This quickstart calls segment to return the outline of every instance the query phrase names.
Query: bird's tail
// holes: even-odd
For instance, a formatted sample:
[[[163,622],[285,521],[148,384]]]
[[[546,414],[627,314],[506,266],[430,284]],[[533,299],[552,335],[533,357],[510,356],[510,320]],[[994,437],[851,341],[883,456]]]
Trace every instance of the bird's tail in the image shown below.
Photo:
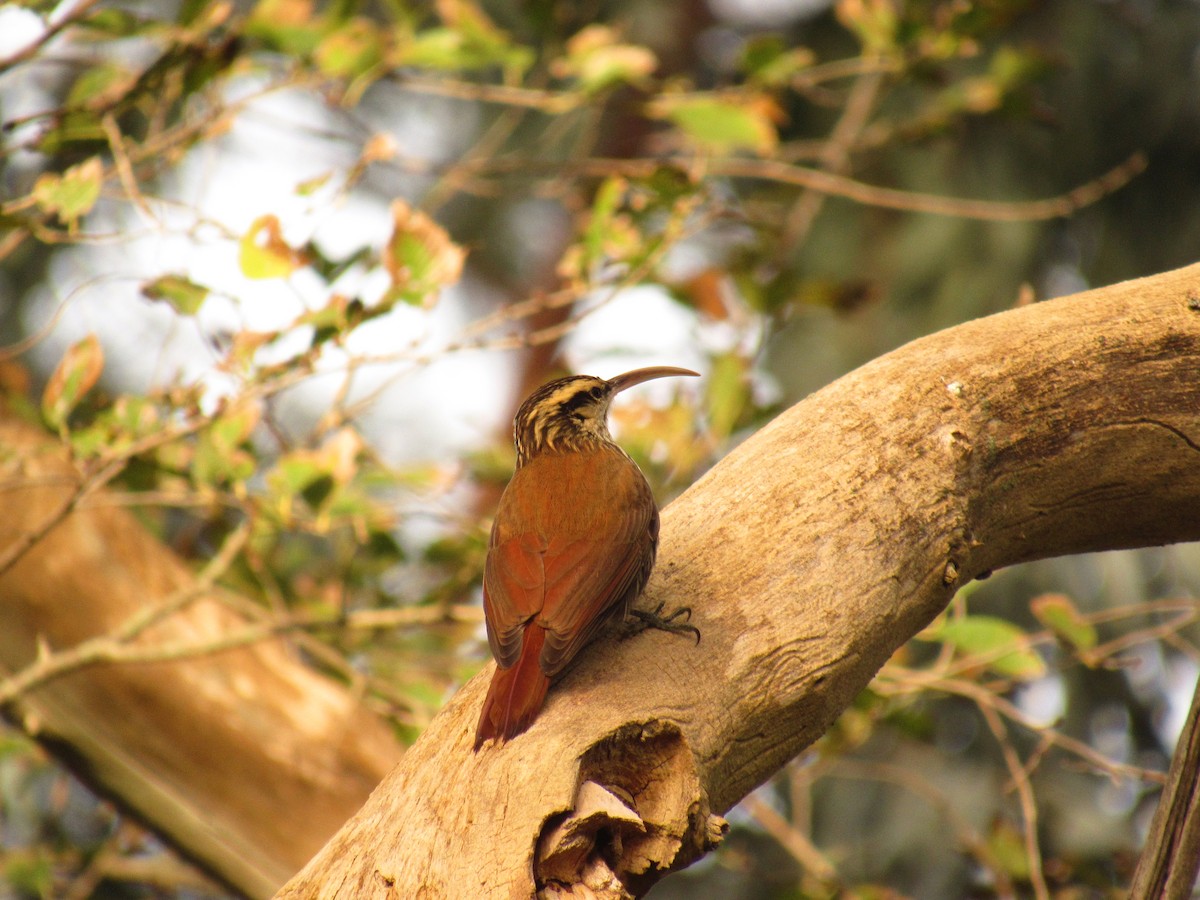
[[[503,741],[510,739],[527,729],[542,707],[550,680],[539,667],[539,659],[546,631],[532,621],[526,626],[520,656],[515,664],[509,668],[498,668],[493,677],[478,723],[474,748],[477,752],[486,739],[493,738]]]

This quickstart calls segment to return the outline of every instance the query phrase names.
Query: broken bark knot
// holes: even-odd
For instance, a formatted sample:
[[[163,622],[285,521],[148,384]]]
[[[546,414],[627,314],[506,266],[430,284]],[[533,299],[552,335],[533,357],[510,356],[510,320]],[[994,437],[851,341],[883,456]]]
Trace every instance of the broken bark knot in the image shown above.
[[[533,867],[541,898],[585,897],[620,898],[639,896],[664,875],[689,864],[716,845],[728,830],[724,820],[710,814],[707,800],[696,775],[693,756],[677,725],[658,720],[623,727],[593,746],[581,757],[574,809],[548,820],[539,839]]]

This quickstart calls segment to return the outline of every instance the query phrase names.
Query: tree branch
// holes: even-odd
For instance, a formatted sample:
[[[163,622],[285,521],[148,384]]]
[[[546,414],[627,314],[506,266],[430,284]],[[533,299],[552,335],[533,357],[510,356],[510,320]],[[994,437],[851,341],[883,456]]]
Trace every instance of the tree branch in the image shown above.
[[[1188,716],[1177,745],[1168,774],[1167,784],[1151,822],[1146,847],[1133,878],[1129,894],[1130,900],[1185,900],[1193,895],[1200,866],[1200,683],[1197,683]]]
[[[798,404],[749,439],[664,512],[660,560],[643,603],[688,604],[704,637],[700,646],[660,633],[597,643],[554,689],[531,731],[502,747],[471,753],[472,733],[491,667],[458,693],[360,811],[278,896],[283,897],[482,897],[560,896],[582,883],[602,898],[641,894],[664,873],[691,863],[721,837],[721,814],[822,734],[896,649],[940,612],[959,587],[986,570],[1044,557],[1200,539],[1200,265],[970,322],[914,342],[857,370]]]

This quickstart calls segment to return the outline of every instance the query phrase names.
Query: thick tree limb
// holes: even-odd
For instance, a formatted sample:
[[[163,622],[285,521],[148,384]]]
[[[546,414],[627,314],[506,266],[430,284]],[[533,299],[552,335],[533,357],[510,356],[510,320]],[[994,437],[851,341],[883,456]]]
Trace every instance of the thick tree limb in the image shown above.
[[[278,638],[212,655],[169,662],[93,665],[56,678],[20,695],[6,711],[101,791],[116,799],[210,872],[250,897],[268,896],[355,811],[402,752],[388,727],[349,691],[314,672]],[[105,635],[117,635],[161,603],[176,609],[136,635],[134,651],[169,645],[205,645],[247,628],[247,621],[218,600],[213,589],[198,590],[191,571],[123,509],[95,504],[101,494],[72,510],[80,478],[55,441],[13,416],[0,417],[0,558],[16,547],[12,564],[0,573],[0,676],[38,671],[27,667],[50,654],[85,647]]]
[[[279,895],[286,898],[493,897],[564,896],[584,884],[602,898],[641,893],[665,872],[688,864],[720,837],[723,813],[821,734],[899,646],[941,611],[959,586],[986,570],[1043,557],[1200,539],[1200,265],[1009,312],[922,338],[854,372],[792,408],[740,447],[665,511],[659,564],[643,603],[691,604],[704,637],[701,645],[660,633],[596,644],[551,692],[545,711],[528,733],[503,746],[471,753],[472,733],[491,668],[461,690],[361,810]]]

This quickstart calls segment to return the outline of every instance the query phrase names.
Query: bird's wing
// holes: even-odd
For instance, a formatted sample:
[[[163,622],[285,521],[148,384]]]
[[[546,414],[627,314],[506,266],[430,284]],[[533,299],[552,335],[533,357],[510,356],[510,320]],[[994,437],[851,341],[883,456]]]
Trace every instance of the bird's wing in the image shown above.
[[[543,542],[534,534],[525,532],[497,541],[497,528],[493,526],[492,539],[485,564],[483,587],[483,602],[489,643],[493,656],[502,668],[512,667],[520,656],[525,624],[540,612],[544,593]]]
[[[564,547],[562,553],[555,553],[553,544],[545,557],[546,579],[545,606],[537,621],[548,630],[540,657],[542,670],[552,677],[560,672],[606,623],[612,615],[626,608],[643,588],[654,564],[655,546],[650,527],[644,516],[628,516],[622,524],[628,540],[580,541]],[[657,510],[651,505],[653,519],[657,521]],[[576,558],[579,564],[570,564]]]
[[[533,461],[518,472],[506,490],[493,529],[484,578],[484,603],[491,649],[500,666],[511,666],[519,658],[525,625],[533,618],[547,631],[540,659],[543,672],[552,677],[560,672],[618,608],[626,606],[643,587],[653,565],[657,537],[658,513],[642,474],[632,465],[592,466],[572,455]]]

